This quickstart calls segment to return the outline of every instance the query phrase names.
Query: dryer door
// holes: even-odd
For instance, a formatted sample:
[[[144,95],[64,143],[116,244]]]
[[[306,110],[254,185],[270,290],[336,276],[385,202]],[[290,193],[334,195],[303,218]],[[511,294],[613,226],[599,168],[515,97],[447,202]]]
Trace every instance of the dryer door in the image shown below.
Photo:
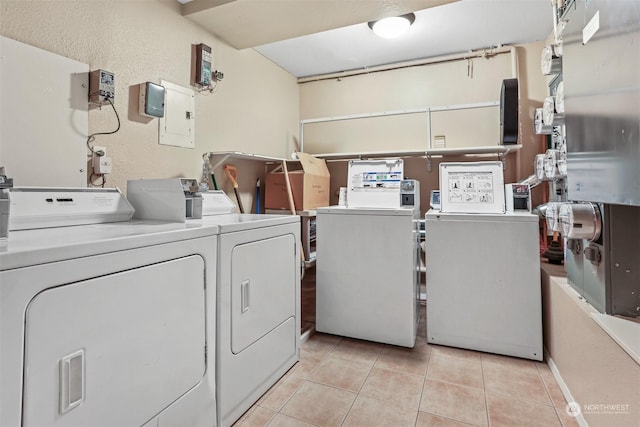
[[[141,425],[200,382],[205,372],[205,311],[204,260],[194,255],[124,271],[45,290],[33,298],[27,309],[25,328],[25,376],[23,426],[108,426]]]
[[[295,240],[294,235],[288,234],[281,236],[239,244],[233,248],[231,259],[231,344],[233,353],[238,354],[281,324],[296,315]]]

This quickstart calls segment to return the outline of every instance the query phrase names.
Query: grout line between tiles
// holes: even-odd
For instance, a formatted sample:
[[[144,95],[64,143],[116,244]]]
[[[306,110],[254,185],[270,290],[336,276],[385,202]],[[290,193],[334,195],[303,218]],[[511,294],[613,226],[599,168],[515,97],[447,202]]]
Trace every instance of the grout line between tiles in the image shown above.
[[[367,375],[356,393],[356,396],[344,417],[340,425],[341,426],[343,425],[346,420],[356,401],[360,395],[360,393],[365,384],[371,375],[371,374],[376,363],[381,353],[381,351],[377,354],[376,358],[373,363],[369,368]]]
[[[538,365],[536,365],[536,368],[542,382],[544,386],[550,401],[552,407],[557,408],[557,407],[552,396],[551,397],[551,392],[550,388],[542,375],[542,374]],[[563,399],[564,397],[566,401],[566,399],[563,394]],[[565,405],[563,406],[566,406],[566,402]]]
[[[376,365],[385,349],[389,348],[389,346],[383,346],[376,354],[372,361],[366,376],[356,391],[343,389],[339,387],[328,385],[305,378],[303,380],[303,384],[306,382],[312,383],[355,394],[354,399],[341,421],[340,426],[344,425],[349,415],[362,391],[364,386],[371,377],[374,368],[379,369],[387,369],[391,371],[407,375],[422,377],[423,381],[423,387],[420,394],[419,403],[414,420],[414,426],[417,425],[418,417],[421,412],[428,414],[430,413],[420,409],[420,404],[425,393],[429,370],[433,361],[433,352],[429,351],[427,355],[427,361],[426,368],[423,374],[411,373],[396,369],[388,368],[376,368]],[[562,408],[556,406],[551,395],[550,385],[544,379],[541,371],[542,366],[536,362],[535,366],[538,379],[542,381],[549,404],[520,398],[514,398],[508,395],[492,392],[492,395],[501,396],[514,401],[526,402],[532,404],[552,407],[556,416],[556,420],[559,426],[563,426],[560,412]],[[487,384],[485,371],[487,367],[486,360],[480,356],[480,361],[483,397],[485,405],[485,421],[487,426],[492,426],[489,410]],[[319,366],[331,357],[353,362],[363,362],[347,357],[341,357],[334,353],[341,343],[344,343],[344,339],[340,339],[323,353],[319,364],[310,371],[310,375],[317,370]],[[480,389],[478,388],[437,379],[429,379],[433,381],[437,381],[476,390]],[[289,398],[281,408],[281,411],[293,396],[300,390],[301,384]],[[373,399],[383,403],[389,403],[374,397],[367,396],[367,398]],[[448,417],[443,417],[459,422],[461,421]],[[409,410],[415,410],[415,408],[405,407]],[[395,404],[401,407],[405,405],[395,403]],[[448,354],[440,354],[445,358]],[[413,355],[407,354],[407,358]],[[269,422],[273,422],[273,418]]]
[[[285,414],[279,412],[276,414],[279,414],[285,417],[291,418],[304,423],[310,425],[317,427],[324,427],[319,425],[311,423],[312,422],[306,421],[291,415]],[[273,420],[273,419],[275,416],[269,422],[267,425],[268,426]]]
[[[489,413],[488,396],[486,385],[484,367],[484,358],[480,356],[481,370],[482,378],[483,390],[485,405],[485,409],[487,425],[489,427],[491,427],[491,422]]]

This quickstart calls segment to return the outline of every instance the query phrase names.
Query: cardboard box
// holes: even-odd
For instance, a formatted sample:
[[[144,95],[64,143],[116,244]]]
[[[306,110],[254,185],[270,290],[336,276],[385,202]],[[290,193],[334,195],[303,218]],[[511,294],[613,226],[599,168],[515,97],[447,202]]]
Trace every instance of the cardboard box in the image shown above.
[[[287,161],[292,193],[296,210],[308,210],[329,205],[330,187],[330,174],[325,161],[304,153],[297,153],[299,161]],[[266,173],[265,205],[265,209],[290,209],[284,172],[280,169],[275,172]]]

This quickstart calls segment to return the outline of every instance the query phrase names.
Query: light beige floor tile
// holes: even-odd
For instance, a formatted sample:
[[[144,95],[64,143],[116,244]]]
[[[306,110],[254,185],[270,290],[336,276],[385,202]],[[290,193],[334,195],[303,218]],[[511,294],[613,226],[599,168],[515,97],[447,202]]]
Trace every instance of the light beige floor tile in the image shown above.
[[[263,427],[267,425],[276,414],[277,413],[273,411],[259,406],[252,406],[234,425],[234,427]]]
[[[417,338],[421,338],[426,341],[427,336],[426,333],[427,333],[426,328],[426,323],[423,317],[419,322],[417,332],[416,330],[417,336]]]
[[[361,395],[359,395],[342,425],[344,427],[361,427],[365,426],[370,427],[387,427],[391,426],[396,427],[413,427],[415,424],[417,411],[403,406],[381,401]]]
[[[305,422],[282,414],[276,414],[275,416],[268,425],[270,427],[316,427],[311,424]]]
[[[313,351],[308,351],[301,347],[300,354],[300,360],[288,373],[289,376],[293,376],[298,378],[307,379],[309,378],[314,369],[318,367],[326,355],[321,353],[317,353]]]
[[[426,373],[429,361],[429,357],[428,353],[411,353],[407,352],[403,353],[396,350],[386,351],[384,350],[379,356],[374,366],[378,368],[394,370],[400,372],[416,375],[424,377]]]
[[[369,364],[369,366],[373,366],[384,345],[367,341],[344,338],[340,342],[331,352],[331,356],[340,358]]]
[[[419,411],[415,427],[467,427],[471,425],[460,422],[447,418],[442,417],[421,411]]]
[[[477,426],[487,426],[487,416],[484,392],[479,389],[433,380],[427,379],[424,384],[424,388],[420,405],[420,410],[426,412]]]
[[[416,339],[416,343],[423,343],[428,345],[427,337],[426,336],[426,332],[421,332],[423,333],[418,333]]]
[[[443,356],[455,358],[466,359],[475,359],[480,360],[481,356],[481,353],[475,351],[439,345],[430,345],[431,351],[431,356]]]
[[[546,389],[539,374],[534,366],[529,366],[525,364],[513,364],[513,361],[509,361],[503,364],[487,363],[483,359],[483,374],[486,392],[489,394],[498,394],[515,399],[524,400],[551,406],[552,404]]]
[[[350,392],[323,385],[305,381],[294,395],[281,410],[280,413],[317,426],[329,427],[336,426],[340,426],[353,403],[357,395]]]
[[[398,355],[409,356],[422,359],[428,358],[431,350],[431,346],[426,343],[426,340],[420,342],[416,337],[416,342],[413,348],[409,348],[405,347],[397,346],[387,344],[382,348],[381,355]]]
[[[511,427],[515,426],[522,427],[561,427],[561,423],[553,407],[520,400],[515,400],[487,393],[487,402],[490,425],[493,427]]]
[[[530,360],[508,356],[485,353],[482,353],[482,359],[483,367],[501,369],[507,371],[513,375],[535,375],[539,373],[536,367],[537,362]]]
[[[463,358],[440,356],[435,355],[430,358],[427,374],[427,378],[458,384],[481,389],[484,389],[481,360],[474,358]]]
[[[374,367],[362,388],[359,394],[383,401],[418,409],[422,390],[423,381],[423,377],[399,372],[386,369],[382,369]]]
[[[320,333],[314,333],[308,340],[302,344],[301,348],[306,351],[317,354],[321,355],[325,355],[331,351],[342,339],[342,338],[338,336]]]
[[[564,410],[567,404],[567,402],[550,368],[545,364],[536,364],[537,369],[551,399],[553,405]]]
[[[264,395],[258,400],[257,405],[278,412],[293,395],[304,382],[303,379],[288,375],[279,381]]]
[[[365,381],[371,369],[370,365],[359,362],[332,357],[326,357],[323,361],[313,372],[308,379],[312,381],[354,392],[358,392]]]

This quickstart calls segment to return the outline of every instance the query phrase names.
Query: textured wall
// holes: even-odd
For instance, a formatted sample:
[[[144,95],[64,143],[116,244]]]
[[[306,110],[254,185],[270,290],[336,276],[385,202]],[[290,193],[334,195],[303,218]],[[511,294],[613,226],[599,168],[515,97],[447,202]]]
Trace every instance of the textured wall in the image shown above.
[[[13,39],[89,64],[91,69],[103,68],[116,74],[116,107],[122,122],[120,131],[114,135],[98,136],[94,144],[105,146],[113,160],[113,174],[108,177],[107,186],[117,186],[126,191],[126,179],[183,176],[200,178],[202,153],[210,151],[233,150],[283,157],[292,151],[292,135],[298,134],[298,89],[295,78],[251,49],[239,51],[228,46],[200,27],[180,15],[179,2],[172,0],[146,0],[128,1],[100,0],[4,1],[0,2],[0,34]],[[191,80],[192,45],[204,43],[214,48],[214,66],[225,74],[215,93],[203,93],[196,96],[196,144],[195,150],[158,145],[158,120],[139,116],[137,112],[137,84],[147,81],[158,82],[163,79],[188,88]],[[115,130],[115,116],[109,107],[89,111],[89,133]],[[254,186],[256,173],[262,172],[262,168],[254,168],[245,179],[247,193]]]
[[[473,60],[473,76],[468,76],[468,64],[466,60],[399,69],[343,78],[301,83],[301,119],[305,119],[408,109],[423,107],[473,103],[499,100],[502,79],[511,77],[511,54],[505,53],[491,59],[477,58]],[[417,114],[379,119],[364,119],[305,126],[305,151],[313,153],[397,150],[417,150],[426,148],[428,138],[425,114]],[[505,183],[515,182],[534,173],[533,165],[534,155],[542,151],[542,138],[533,131],[533,118],[536,108],[541,107],[548,90],[546,79],[540,71],[540,55],[545,43],[534,43],[516,47],[519,78],[519,143],[524,147],[518,152],[507,156]],[[443,119],[433,117],[433,135],[446,134],[448,147],[497,145],[499,130],[499,109],[488,109],[490,116],[479,122],[469,122],[465,112]],[[429,191],[439,187],[438,166],[441,161],[470,161],[497,160],[497,156],[433,158],[432,172],[427,172],[427,160],[423,158],[405,159],[405,176],[421,180],[421,208],[423,212],[429,209]],[[329,164],[331,175],[331,202],[337,203],[339,186],[346,186],[348,162],[333,162]],[[534,200],[540,200],[541,186],[534,190]]]

